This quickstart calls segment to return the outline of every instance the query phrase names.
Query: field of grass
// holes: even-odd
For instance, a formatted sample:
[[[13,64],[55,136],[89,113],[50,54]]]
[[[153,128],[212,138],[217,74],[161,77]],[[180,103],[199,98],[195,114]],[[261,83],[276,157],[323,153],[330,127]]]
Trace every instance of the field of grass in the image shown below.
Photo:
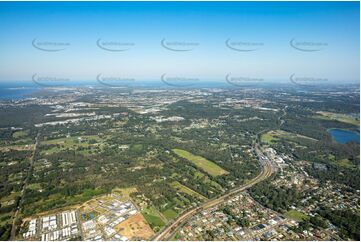
[[[50,211],[54,211],[61,210],[67,207],[78,205],[88,201],[95,196],[98,196],[105,193],[99,188],[94,189],[85,189],[82,193],[77,195],[64,197],[64,195],[59,193],[49,195],[46,199],[42,199],[32,203],[25,207],[23,213],[26,217],[34,214],[44,213],[48,213]]]
[[[346,159],[342,159],[340,160],[339,160],[335,162],[334,163],[339,166],[345,168],[356,168],[356,166],[352,164],[350,160]]]
[[[142,210],[142,214],[143,216],[154,231],[159,231],[159,229],[165,225],[165,223],[161,218],[158,211],[153,207],[148,207]]]
[[[187,151],[179,149],[172,149],[173,152],[179,156],[188,160],[201,169],[207,173],[213,176],[220,176],[226,174],[228,174],[228,172],[213,162],[206,159],[200,156],[195,155]]]
[[[135,145],[131,145],[130,150],[133,152],[138,152],[142,151],[143,147],[143,145],[141,144],[133,144]]]
[[[4,146],[0,146],[0,151],[5,152],[7,152],[11,150],[22,151],[30,151],[34,149],[34,144],[25,144],[20,145],[14,145]]]
[[[41,184],[39,183],[31,183],[33,184],[29,184],[27,187],[28,189],[35,190],[40,190],[41,188]]]
[[[41,154],[45,154],[49,155],[60,152],[64,149],[57,147],[53,147],[45,150],[43,150],[41,152]]]
[[[5,207],[7,202],[15,199],[19,196],[20,196],[20,192],[11,192],[11,194],[5,197],[0,197],[0,203],[4,203],[3,204]]]
[[[9,175],[8,178],[8,182],[16,182],[21,180],[23,176],[23,173],[21,172],[17,173],[14,173]]]
[[[281,139],[286,139],[288,140],[297,142],[298,141],[301,139],[308,140],[317,141],[317,140],[310,137],[305,136],[297,134],[284,131],[280,130],[273,130],[261,135],[261,142],[269,144],[273,142],[273,141],[277,141]]]
[[[171,220],[175,218],[176,216],[177,218],[178,213],[172,209],[168,209],[162,212],[162,214],[169,220]]]
[[[88,200],[95,196],[97,196],[104,193],[103,192],[100,188],[99,188],[95,188],[97,189],[87,189],[83,190],[83,191],[81,195],[83,199],[84,200]]]
[[[98,136],[92,135],[90,136],[80,136],[65,138],[61,138],[49,140],[42,141],[41,144],[48,145],[57,145],[50,148],[44,149],[41,152],[41,154],[45,154],[49,155],[55,153],[56,153],[67,150],[67,149],[74,150],[79,149],[79,152],[85,155],[90,154],[91,150],[95,148],[100,147],[101,148],[105,141]]]
[[[17,138],[16,139],[24,137],[28,135],[28,132],[22,131],[17,131],[12,134],[13,138]]]
[[[353,118],[353,117],[343,114],[334,113],[330,112],[325,112],[321,111],[316,113],[320,115],[315,115],[314,118],[329,120],[335,120],[341,122],[350,124],[359,126],[360,125],[360,121]]]
[[[222,190],[222,186],[216,182],[212,180],[207,176],[203,173],[199,171],[196,171],[194,175],[194,178],[202,180],[206,183],[211,185],[213,187],[217,189]]]
[[[261,137],[261,141],[262,143],[266,143],[268,144],[272,143],[274,139],[278,139],[273,136],[271,132],[267,132],[269,133],[262,134]]]
[[[306,220],[308,217],[307,215],[301,212],[294,210],[290,210],[286,212],[285,216],[295,220],[298,221]]]
[[[103,139],[96,135],[85,135],[83,136],[75,136],[64,138],[59,138],[46,140],[42,141],[42,143],[49,144],[57,144],[61,143],[68,144],[74,144],[84,142],[94,141],[99,142]]]
[[[131,193],[137,192],[137,188],[135,187],[129,187],[127,188],[114,188],[112,191],[112,193],[119,193],[126,198],[129,198]]]
[[[171,186],[177,190],[177,191],[185,193],[192,196],[196,197],[201,200],[206,200],[207,198],[191,189],[187,187],[176,181],[171,183]]]
[[[198,179],[202,179],[205,175],[201,172],[200,171],[196,171],[194,174],[194,178]]]

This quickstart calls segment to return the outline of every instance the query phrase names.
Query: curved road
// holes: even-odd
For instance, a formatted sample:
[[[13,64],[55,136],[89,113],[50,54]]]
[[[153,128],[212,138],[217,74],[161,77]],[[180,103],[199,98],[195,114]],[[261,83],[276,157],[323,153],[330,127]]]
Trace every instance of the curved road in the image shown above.
[[[209,200],[203,204],[186,211],[157,235],[153,240],[156,241],[164,240],[168,240],[174,231],[176,231],[183,222],[188,219],[199,211],[219,204],[225,201],[229,197],[235,194],[245,190],[262,181],[266,179],[272,175],[274,168],[270,161],[267,159],[263,159],[259,154],[258,157],[263,168],[259,175],[240,187],[231,190],[225,194],[220,197]],[[255,147],[258,155],[260,151],[256,145]]]
[[[267,129],[261,131],[257,133],[254,141],[253,142],[253,149],[255,152],[263,169],[259,175],[240,187],[231,190],[225,194],[220,197],[211,199],[199,206],[187,210],[180,216],[163,230],[158,233],[153,240],[156,241],[166,240],[170,239],[174,232],[188,219],[199,211],[219,204],[226,200],[229,197],[235,194],[243,191],[264,180],[271,176],[275,172],[277,171],[277,167],[265,156],[260,148],[259,137],[262,133],[267,131]],[[280,122],[280,127],[284,124],[284,120],[282,119],[286,114],[287,105],[282,109],[283,113],[278,119]]]

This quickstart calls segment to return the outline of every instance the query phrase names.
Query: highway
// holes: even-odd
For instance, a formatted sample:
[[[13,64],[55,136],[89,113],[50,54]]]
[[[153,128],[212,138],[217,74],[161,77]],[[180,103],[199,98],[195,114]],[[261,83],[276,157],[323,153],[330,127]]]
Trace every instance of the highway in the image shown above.
[[[240,187],[231,190],[225,194],[217,198],[214,198],[198,206],[185,211],[178,218],[168,225],[153,238],[154,241],[169,240],[175,231],[177,231],[180,226],[191,217],[201,210],[209,208],[217,205],[223,202],[231,196],[243,191],[264,180],[271,176],[275,170],[275,166],[265,157],[259,148],[258,139],[257,137],[254,146],[255,150],[260,163],[262,166],[262,170],[259,175]],[[258,137],[259,134],[255,135]]]
[[[253,150],[257,157],[261,166],[262,166],[262,170],[259,175],[240,187],[231,190],[225,194],[219,197],[209,200],[201,205],[187,210],[182,213],[178,218],[168,225],[156,235],[153,239],[157,241],[166,240],[170,239],[179,228],[183,224],[192,216],[201,210],[209,208],[217,205],[223,202],[228,198],[233,195],[243,191],[268,178],[274,173],[277,172],[277,165],[271,161],[264,155],[260,146],[259,141],[261,134],[269,131],[268,128],[257,133],[252,143]],[[279,127],[281,127],[284,123],[283,117],[287,114],[286,110],[288,106],[285,106],[282,110],[283,114],[277,119],[280,121]]]

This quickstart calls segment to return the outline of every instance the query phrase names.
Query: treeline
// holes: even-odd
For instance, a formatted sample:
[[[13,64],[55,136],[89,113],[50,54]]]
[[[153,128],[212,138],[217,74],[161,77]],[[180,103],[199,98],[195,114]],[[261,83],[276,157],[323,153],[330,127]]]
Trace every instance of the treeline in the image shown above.
[[[0,159],[1,160],[0,167],[0,197],[5,197],[11,194],[11,192],[15,192],[20,191],[23,177],[24,177],[29,167],[29,160],[31,155],[31,151],[21,151],[11,150],[7,152],[0,152]],[[13,161],[12,165],[8,164]],[[11,183],[11,176],[13,181]],[[15,176],[18,175],[18,177]]]
[[[340,228],[340,234],[342,238],[346,240],[351,239],[357,241],[361,240],[360,239],[360,215],[352,212],[352,211],[348,209],[338,210],[332,210],[326,207],[321,207],[319,211],[318,212],[321,216],[327,219],[334,225]]]
[[[0,128],[5,127],[22,127],[35,128],[32,126],[36,123],[41,123],[44,119],[45,114],[50,113],[51,109],[50,107],[41,105],[27,105],[25,106],[18,105],[14,106],[0,106]]]
[[[7,223],[3,225],[0,225],[0,241],[5,241],[9,240],[11,232],[12,226],[11,224]]]
[[[318,169],[316,169],[311,166],[307,166],[305,170],[312,176],[318,179],[323,183],[328,182],[326,181],[331,181],[339,183],[344,184],[351,187],[356,190],[360,189],[360,169],[359,165],[356,169],[350,169],[344,168],[337,166],[332,165],[328,165],[326,170]]]
[[[256,201],[257,201],[264,206],[279,212],[283,213],[287,211],[292,205],[296,206],[300,204],[300,199],[301,201],[302,195],[297,192],[296,188],[292,187],[293,188],[288,188],[283,186],[277,187],[273,185],[267,181],[263,181],[248,189],[251,195]]]

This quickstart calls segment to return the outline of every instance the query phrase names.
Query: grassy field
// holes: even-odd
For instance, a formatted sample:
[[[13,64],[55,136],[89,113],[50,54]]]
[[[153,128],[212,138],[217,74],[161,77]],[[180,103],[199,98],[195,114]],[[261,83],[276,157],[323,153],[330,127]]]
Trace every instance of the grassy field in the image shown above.
[[[177,218],[178,213],[172,209],[168,209],[163,212],[161,213],[169,220],[171,220],[175,218],[176,216]]]
[[[264,143],[270,144],[275,141],[277,141],[281,139],[286,139],[288,140],[297,142],[300,139],[304,139],[308,140],[317,141],[317,140],[310,137],[305,136],[297,134],[284,131],[280,130],[273,130],[261,135],[261,142]]]
[[[28,132],[22,131],[17,131],[12,134],[13,138],[17,138],[16,139],[24,137],[28,135]]]
[[[137,192],[137,191],[136,187],[130,187],[126,188],[114,188],[112,191],[112,193],[119,193],[123,196],[128,199],[129,198],[131,193]]]
[[[325,112],[321,111],[316,113],[320,115],[315,115],[314,118],[328,120],[335,120],[341,122],[350,124],[359,126],[360,125],[360,121],[353,118],[353,117],[343,114],[334,113],[330,112]]]
[[[220,176],[226,174],[228,174],[228,172],[216,164],[200,156],[195,155],[187,151],[179,149],[172,149],[173,152],[179,156],[188,160],[201,169],[207,173],[213,176]]]
[[[11,192],[11,194],[5,197],[0,197],[0,202],[3,206],[7,206],[7,202],[8,202],[15,199],[19,196],[20,196],[20,192]]]
[[[161,218],[158,211],[153,207],[148,207],[144,209],[143,208],[142,214],[143,216],[154,231],[158,231],[159,229],[165,225],[165,223]]]
[[[105,193],[99,188],[94,189],[86,189],[80,194],[72,196],[68,196],[64,197],[64,195],[59,193],[49,195],[49,196],[44,199],[38,200],[24,207],[23,215],[27,216],[42,213],[47,213],[50,211],[57,211],[69,206],[74,206],[86,202],[92,198],[92,197],[100,195]]]
[[[56,145],[54,146],[41,151],[41,154],[45,154],[49,155],[55,153],[56,153],[67,150],[67,149],[74,150],[79,149],[78,153],[79,152],[85,155],[90,154],[90,152],[94,149],[98,147],[102,148],[104,144],[104,140],[97,136],[94,135],[90,136],[80,136],[65,138],[61,138],[49,140],[42,141],[41,144],[46,145]]]
[[[33,190],[40,190],[42,188],[40,183],[32,183],[28,185],[27,188]]]
[[[261,141],[262,143],[266,143],[268,144],[272,143],[274,139],[278,139],[276,138],[269,132],[268,133],[262,134],[261,137]]]
[[[138,152],[142,151],[143,147],[143,145],[141,144],[133,144],[135,145],[131,145],[130,150],[133,152]]]
[[[348,159],[341,159],[339,160],[334,162],[334,164],[340,167],[351,169],[352,168],[356,168],[356,166],[352,164],[352,162]]]
[[[0,147],[0,151],[5,152],[7,152],[11,150],[22,151],[30,151],[34,149],[34,144],[28,144],[24,145],[18,145],[2,146]]]
[[[187,187],[176,181],[174,182],[173,183],[172,181],[171,186],[174,188],[178,191],[185,193],[192,196],[197,197],[197,198],[202,200],[206,200],[207,198],[191,189]]]
[[[295,220],[298,221],[306,220],[308,217],[307,215],[298,211],[294,210],[290,210],[286,212],[285,216]]]
[[[207,176],[203,173],[199,171],[197,171],[196,173],[195,171],[194,178],[202,180],[206,183],[209,184],[213,187],[217,189],[222,190],[222,186],[216,182],[212,180]]]

